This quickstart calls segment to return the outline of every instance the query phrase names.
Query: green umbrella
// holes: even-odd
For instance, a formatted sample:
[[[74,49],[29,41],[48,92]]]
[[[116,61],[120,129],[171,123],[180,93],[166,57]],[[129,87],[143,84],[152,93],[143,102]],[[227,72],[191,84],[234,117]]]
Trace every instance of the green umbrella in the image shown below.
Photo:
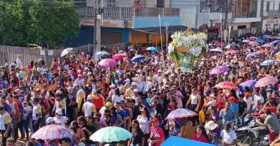
[[[132,134],[130,132],[123,128],[114,126],[109,126],[111,127],[105,127],[100,129],[90,136],[90,140],[97,142],[108,143],[114,142],[118,142],[126,140],[131,138],[132,136]]]

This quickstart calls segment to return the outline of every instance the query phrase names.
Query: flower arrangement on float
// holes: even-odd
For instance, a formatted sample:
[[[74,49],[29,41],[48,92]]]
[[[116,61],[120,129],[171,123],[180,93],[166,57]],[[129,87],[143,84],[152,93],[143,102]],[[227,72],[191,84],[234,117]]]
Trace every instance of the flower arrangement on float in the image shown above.
[[[192,68],[193,64],[194,64],[195,60],[199,59],[202,55],[206,53],[207,42],[206,44],[207,35],[205,33],[201,32],[192,32],[190,27],[189,26],[187,31],[184,31],[176,32],[171,36],[172,40],[168,47],[168,52],[171,59],[174,60],[177,67],[183,67]]]

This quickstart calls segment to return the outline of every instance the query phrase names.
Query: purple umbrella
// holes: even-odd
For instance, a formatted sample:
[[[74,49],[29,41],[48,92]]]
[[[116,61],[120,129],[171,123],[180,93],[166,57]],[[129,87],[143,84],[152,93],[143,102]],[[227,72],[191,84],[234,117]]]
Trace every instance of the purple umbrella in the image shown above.
[[[261,54],[258,52],[252,52],[248,54],[247,53],[247,57],[251,57]]]
[[[45,126],[41,128],[32,135],[32,138],[45,140],[50,139],[52,140],[57,139],[67,138],[71,138],[72,140],[73,134],[73,133],[65,127],[61,125],[49,125]]]
[[[117,64],[117,63],[114,59],[110,59],[106,58],[108,59],[104,59],[99,62],[100,67],[101,66],[108,67],[116,66]]]
[[[244,87],[248,87],[252,89],[253,87],[254,89],[254,85],[255,87],[256,81],[254,80],[247,80],[239,84],[240,86]]]
[[[255,87],[265,87],[269,85],[274,85],[278,80],[279,79],[270,76],[266,76],[266,77],[259,79],[255,85]]]
[[[210,71],[210,75],[217,74],[221,74],[226,72],[229,71],[229,68],[225,66],[218,66],[214,68]]]

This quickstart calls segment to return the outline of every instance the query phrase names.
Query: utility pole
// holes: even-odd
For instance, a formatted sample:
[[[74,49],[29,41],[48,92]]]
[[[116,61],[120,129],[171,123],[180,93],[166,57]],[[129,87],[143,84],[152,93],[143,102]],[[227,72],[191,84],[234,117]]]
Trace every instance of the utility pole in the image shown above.
[[[261,30],[260,33],[264,32],[263,31],[263,21],[264,17],[263,19],[264,15],[264,0],[261,0],[261,7],[260,11],[261,23],[261,27],[260,25]]]
[[[224,35],[225,39],[227,38],[226,35],[227,30],[228,30],[227,26],[228,16],[228,0],[225,0],[225,14],[224,27]],[[225,41],[226,41],[227,40],[225,40]]]
[[[100,12],[100,7],[99,0],[95,0],[95,10],[94,25],[94,46],[93,55],[95,56],[96,53],[101,51],[101,27],[100,23],[101,17],[100,13],[102,10]],[[95,57],[95,61],[96,60],[99,58]]]

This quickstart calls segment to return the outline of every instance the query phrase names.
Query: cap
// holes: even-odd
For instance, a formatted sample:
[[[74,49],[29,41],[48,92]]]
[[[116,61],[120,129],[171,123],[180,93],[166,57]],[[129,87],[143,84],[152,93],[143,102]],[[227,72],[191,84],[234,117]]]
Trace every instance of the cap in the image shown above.
[[[250,95],[250,92],[246,92],[243,94],[247,97],[251,96]]]
[[[87,98],[87,100],[92,100],[92,95],[88,95]]]
[[[150,122],[151,123],[158,123],[159,122],[157,118],[153,118]]]
[[[231,102],[235,101],[235,98],[232,96],[230,96],[229,99],[229,101],[233,101]]]
[[[110,102],[106,102],[105,106],[107,107],[107,108],[112,106],[112,103]]]
[[[138,92],[138,89],[135,89],[132,91],[137,92]]]
[[[132,87],[133,85],[137,86],[137,84],[138,83],[134,82],[132,83]]]
[[[54,122],[54,118],[52,117],[48,117],[46,121],[47,125],[48,124],[52,122]]]
[[[62,109],[57,109],[56,112],[56,114],[63,115]]]

